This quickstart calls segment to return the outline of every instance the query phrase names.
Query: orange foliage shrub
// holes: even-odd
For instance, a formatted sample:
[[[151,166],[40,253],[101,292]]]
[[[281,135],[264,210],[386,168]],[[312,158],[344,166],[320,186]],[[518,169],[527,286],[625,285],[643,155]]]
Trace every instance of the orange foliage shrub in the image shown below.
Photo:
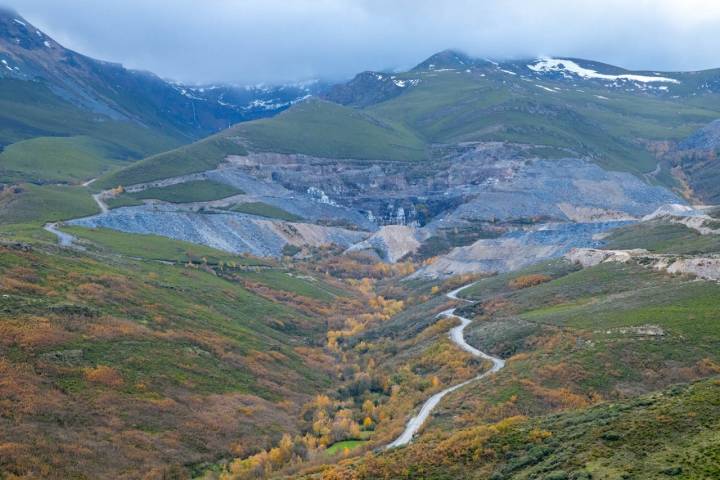
[[[720,364],[708,358],[705,358],[697,362],[696,368],[699,374],[703,376],[707,376],[720,373]]]
[[[589,396],[577,394],[565,387],[559,388],[547,388],[531,380],[525,379],[520,381],[522,385],[542,401],[549,408],[561,410],[564,409],[572,409],[583,408],[602,400],[598,394],[593,394]]]
[[[111,367],[102,365],[96,366],[98,367],[84,369],[84,375],[85,379],[94,383],[98,383],[110,387],[118,387],[124,385],[124,380],[118,371]]]
[[[84,283],[77,286],[76,291],[77,294],[80,298],[98,301],[103,301],[105,297],[105,289],[102,285],[95,283]]]
[[[112,317],[105,317],[98,322],[87,327],[87,332],[93,339],[104,339],[104,340],[122,337],[127,337],[146,338],[154,334],[151,330],[144,326],[129,320]]]
[[[530,275],[525,275],[512,279],[508,284],[509,287],[514,290],[527,288],[533,286],[550,281],[552,279],[550,276],[542,274],[528,274]]]
[[[41,295],[49,293],[49,289],[33,283],[20,279],[15,278],[8,276],[6,276],[0,280],[0,289],[7,292],[21,294]]]
[[[507,360],[508,363],[524,361],[530,358],[530,354],[526,352],[521,352],[514,355]]]
[[[545,430],[535,428],[530,431],[528,435],[528,439],[530,442],[537,443],[552,436],[552,432]]]
[[[60,344],[70,339],[73,336],[60,327],[51,323],[50,319],[44,317],[37,316],[26,318],[21,322],[14,322],[8,321],[0,323],[0,344],[16,345],[25,348],[41,348],[50,346]]]

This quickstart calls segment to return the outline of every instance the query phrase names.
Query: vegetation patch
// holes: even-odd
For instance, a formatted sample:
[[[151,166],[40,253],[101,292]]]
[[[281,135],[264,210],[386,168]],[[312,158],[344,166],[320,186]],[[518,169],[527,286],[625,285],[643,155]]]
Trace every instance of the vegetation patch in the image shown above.
[[[334,455],[340,453],[344,454],[349,453],[353,450],[368,443],[366,440],[348,440],[344,441],[338,442],[330,446],[326,450],[327,455]]]
[[[5,148],[0,155],[0,182],[32,181],[37,182],[64,182],[77,183],[101,174],[110,169],[123,165],[128,159],[128,152],[116,146],[102,142],[87,136],[78,136],[74,137],[39,137],[15,143]]]
[[[40,186],[32,184],[21,184],[5,187],[0,193],[0,223],[41,223],[65,220],[97,214],[100,210],[87,190],[82,187],[60,186],[52,185]]]
[[[115,173],[100,178],[95,186],[99,188],[113,188],[117,186],[125,186],[200,172],[216,168],[229,155],[245,155],[247,152],[244,147],[230,138],[220,135],[215,135],[195,143],[149,157]]]
[[[203,202],[221,199],[244,193],[243,191],[229,185],[208,180],[196,180],[163,187],[153,187],[141,191],[125,194],[135,200],[154,199],[174,203],[180,203]]]
[[[702,235],[698,232],[684,225],[664,222],[660,220],[644,222],[614,230],[609,236],[604,239],[606,248],[613,249],[621,249],[642,248],[654,253],[681,254],[700,254],[720,251],[720,235]]]
[[[299,153],[327,158],[347,158],[365,160],[421,161],[428,158],[425,142],[408,129],[401,122],[389,121],[363,111],[316,99],[311,99],[296,105],[273,118],[238,124],[225,134],[242,137],[247,143],[250,150],[284,153]]]

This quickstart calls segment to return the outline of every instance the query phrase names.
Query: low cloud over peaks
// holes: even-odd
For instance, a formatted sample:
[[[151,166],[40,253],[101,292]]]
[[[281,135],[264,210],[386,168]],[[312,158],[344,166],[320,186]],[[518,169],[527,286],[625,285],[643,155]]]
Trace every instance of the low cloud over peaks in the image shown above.
[[[411,67],[431,54],[447,48],[458,48],[474,55],[499,58],[556,55],[589,58],[636,69],[675,70],[720,67],[716,41],[720,25],[720,3],[710,0],[606,0],[602,2],[587,0],[489,0],[481,1],[459,0],[444,2],[425,0],[387,2],[378,0],[167,0],[127,0],[120,2],[85,0],[5,0],[6,4],[68,47],[94,57],[122,63],[129,67],[151,70],[167,78],[200,83],[218,81],[245,83],[281,82],[312,78],[343,79],[363,70]]]

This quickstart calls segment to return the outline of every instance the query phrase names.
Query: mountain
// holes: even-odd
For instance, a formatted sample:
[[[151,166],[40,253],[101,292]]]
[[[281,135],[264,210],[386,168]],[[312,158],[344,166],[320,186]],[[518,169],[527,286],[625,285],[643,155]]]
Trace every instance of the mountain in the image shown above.
[[[245,87],[237,86],[185,86],[163,80],[152,73],[126,69],[122,65],[96,60],[65,48],[16,13],[2,8],[0,12],[0,92],[3,108],[0,114],[0,146],[5,147],[17,142],[27,141],[5,159],[0,158],[0,182],[9,183],[20,180],[41,182],[86,180],[109,168],[198,139],[241,121],[271,115],[286,108],[298,100],[323,88],[323,84],[315,82],[294,85]],[[73,166],[58,160],[57,168],[39,166],[27,157],[46,155],[49,148],[61,152],[63,157],[81,157]]]
[[[238,205],[250,202],[279,208],[315,227],[329,225],[364,231],[372,240],[352,246],[346,233],[336,237],[340,245],[388,259],[410,254],[425,258],[441,254],[441,259],[416,274],[430,276],[514,269],[547,257],[560,256],[571,248],[596,245],[596,239],[605,230],[642,218],[666,203],[682,203],[693,196],[684,185],[695,185],[699,169],[684,168],[668,152],[687,143],[720,116],[720,95],[709,87],[719,71],[680,73],[635,72],[583,59],[540,59],[503,61],[478,59],[450,50],[438,53],[407,72],[362,72],[349,82],[329,88],[322,95],[301,101],[273,118],[240,123],[202,141],[145,159],[100,179],[92,188],[109,192],[120,185],[132,194],[157,185],[173,185],[182,191],[185,181],[210,180],[242,190],[244,194],[225,198],[219,189],[207,206],[220,215],[203,242],[216,247],[262,255],[280,255],[281,243],[271,249],[254,229],[224,231],[228,218],[246,218]],[[83,225],[173,236],[191,241],[209,226],[204,216],[185,211],[180,222],[148,221],[144,216],[159,205],[138,205],[82,221]],[[407,225],[407,230],[395,230],[399,247],[381,230],[388,225]],[[718,190],[710,180],[692,191],[699,197]],[[127,194],[111,199],[118,205],[131,205]]]

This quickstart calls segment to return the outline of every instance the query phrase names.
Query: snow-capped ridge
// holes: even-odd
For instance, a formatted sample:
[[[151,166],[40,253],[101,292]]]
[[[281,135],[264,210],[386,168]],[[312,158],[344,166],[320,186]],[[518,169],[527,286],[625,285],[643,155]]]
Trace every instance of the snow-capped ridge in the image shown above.
[[[583,67],[571,60],[547,57],[543,57],[534,62],[527,65],[530,70],[539,73],[557,72],[569,77],[571,74],[586,79],[595,79],[613,81],[621,80],[645,83],[669,83],[678,84],[681,82],[677,79],[661,76],[652,76],[632,74],[624,74],[614,75],[601,73],[591,69]]]

